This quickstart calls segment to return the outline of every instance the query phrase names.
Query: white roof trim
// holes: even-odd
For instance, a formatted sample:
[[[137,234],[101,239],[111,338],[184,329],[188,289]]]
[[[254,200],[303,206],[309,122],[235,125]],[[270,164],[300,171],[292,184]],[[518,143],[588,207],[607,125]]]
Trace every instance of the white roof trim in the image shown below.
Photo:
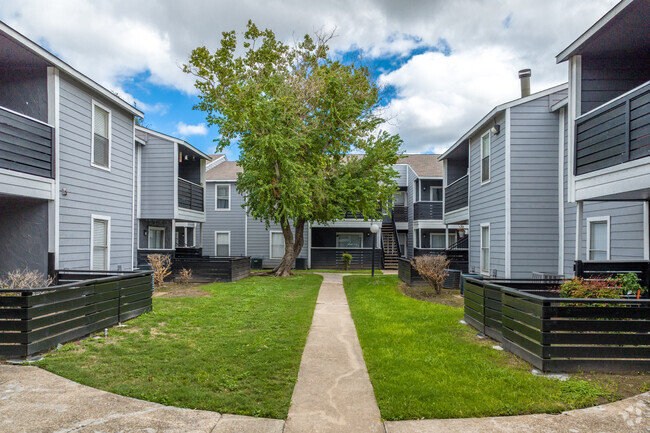
[[[556,56],[556,62],[560,63],[565,61],[572,56],[575,51],[617,15],[619,13],[633,2],[633,0],[623,0],[616,5],[577,39]]]
[[[207,183],[228,183],[235,182],[238,180],[236,179],[227,179],[215,180],[209,179],[211,180],[206,180]]]
[[[206,171],[207,171],[217,166],[223,162],[227,161],[227,159],[225,155],[223,155],[218,158],[209,162],[208,163],[206,166]]]
[[[19,43],[37,55],[83,84],[91,88],[99,93],[122,108],[139,117],[143,117],[144,113],[131,105],[85,75],[81,73],[66,63],[43,48],[7,25],[0,20],[0,30]]]
[[[477,130],[482,129],[486,122],[492,119],[494,116],[507,109],[513,107],[526,103],[562,90],[568,89],[568,83],[565,83],[558,85],[530,95],[529,96],[504,103],[495,107],[459,139],[446,151],[437,158],[441,161],[444,159],[464,141],[477,132]]]
[[[156,131],[140,126],[136,126],[136,130],[161,138],[165,139],[170,141],[187,147],[199,154],[203,159],[212,160],[209,156],[195,147],[185,141],[175,137]]]
[[[557,102],[550,107],[550,111],[553,112],[558,110],[564,106],[568,105],[568,97],[565,98]]]

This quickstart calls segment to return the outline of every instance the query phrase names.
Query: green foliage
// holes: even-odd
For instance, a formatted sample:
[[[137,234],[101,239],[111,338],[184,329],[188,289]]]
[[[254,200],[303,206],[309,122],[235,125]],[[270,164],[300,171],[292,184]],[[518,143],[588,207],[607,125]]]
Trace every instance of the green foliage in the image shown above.
[[[589,406],[614,397],[600,383],[573,378],[563,382],[531,375],[531,366],[510,353],[492,349],[492,340],[477,340],[475,329],[458,323],[463,317],[463,309],[416,300],[405,296],[397,290],[398,276],[380,276],[373,279],[366,276],[346,276],[344,280],[344,287],[382,418],[389,420],[432,418],[480,417],[537,413],[556,413],[566,410]]]
[[[585,279],[577,277],[566,281],[560,286],[560,296],[567,298],[582,298],[587,299],[591,298],[606,299],[616,299],[620,298],[621,292],[620,288],[616,282],[610,279],[597,279],[585,280]]]
[[[124,327],[109,329],[108,339],[88,340],[66,344],[59,350],[50,352],[38,365],[50,371],[85,385],[128,396],[174,406],[236,414],[286,419],[322,277],[310,273],[285,279],[251,277],[232,283],[219,283],[201,287],[211,296],[191,298],[153,298],[153,311],[125,323]]]
[[[344,270],[349,270],[352,259],[352,255],[351,255],[348,253],[343,253],[341,257],[342,260],[344,265]]]
[[[639,290],[642,294],[647,292],[647,288],[640,285],[638,280],[638,276],[634,273],[628,273],[626,274],[621,274],[617,275],[614,279],[619,285],[621,289],[624,294],[634,294],[636,295]]]
[[[325,223],[342,217],[346,210],[363,214],[366,219],[381,217],[378,204],[387,209],[397,186],[393,178],[396,174],[391,165],[396,163],[401,140],[380,129],[385,120],[378,114],[379,90],[366,68],[333,60],[328,56],[328,36],[318,35],[315,40],[307,34],[296,46],[289,46],[278,40],[272,30],[260,30],[249,20],[242,43],[239,47],[235,31],[224,32],[218,49],[212,53],[204,46],[193,50],[184,71],[196,75],[200,101],[195,108],[205,111],[208,124],[220,127],[217,152],[236,142],[241,150],[239,164],[244,170],[238,176],[237,189],[245,198],[245,207],[252,216],[269,224],[276,223],[284,227],[312,222]],[[349,157],[350,152],[364,153],[364,158]]]

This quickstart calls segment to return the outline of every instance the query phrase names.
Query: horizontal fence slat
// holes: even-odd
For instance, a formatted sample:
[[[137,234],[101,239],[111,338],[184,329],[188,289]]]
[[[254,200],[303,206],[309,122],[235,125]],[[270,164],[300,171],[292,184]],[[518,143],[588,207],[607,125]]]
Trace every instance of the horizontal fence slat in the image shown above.
[[[650,359],[650,346],[642,347],[618,346],[549,346],[544,349],[545,353],[545,358],[578,358],[582,359],[599,358],[619,358],[626,359],[635,358]]]
[[[585,332],[625,332],[646,333],[650,333],[650,320],[646,321],[634,320],[594,320],[584,319],[568,320],[548,319],[544,321],[545,331],[567,331],[574,332],[578,331]]]
[[[520,310],[516,310],[506,305],[502,306],[502,313],[504,317],[508,317],[512,319],[523,323],[541,330],[544,330],[544,322],[542,319],[532,315]]]
[[[642,333],[632,334],[634,333],[589,333],[581,332],[577,333],[569,332],[554,333],[548,332],[544,332],[542,338],[542,343],[546,345],[551,345],[555,344],[564,345],[587,345],[591,344],[598,345],[628,345],[632,346],[643,345],[650,345],[650,339],[648,334]]]
[[[546,315],[549,318],[600,318],[604,317],[608,318],[645,319],[650,319],[650,308],[646,307],[619,307],[615,306],[603,308],[604,307],[558,306],[552,306],[545,309]]]
[[[521,334],[534,341],[541,344],[544,343],[543,336],[546,334],[537,328],[529,326],[523,323],[515,321],[506,316],[503,316],[502,321],[503,327],[508,328],[514,332]]]

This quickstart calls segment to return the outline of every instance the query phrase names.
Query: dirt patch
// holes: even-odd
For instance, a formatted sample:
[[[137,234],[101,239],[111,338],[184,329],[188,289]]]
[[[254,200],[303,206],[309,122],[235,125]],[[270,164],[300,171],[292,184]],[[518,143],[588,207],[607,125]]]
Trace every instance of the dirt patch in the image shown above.
[[[205,284],[196,283],[192,284],[166,283],[163,287],[156,288],[152,297],[169,298],[200,297],[209,296],[211,295],[207,292],[199,288],[205,285]]]
[[[645,392],[650,391],[650,373],[646,372],[605,373],[591,372],[583,373],[568,374],[572,377],[586,380],[600,384],[605,390],[611,393],[618,399],[623,399]],[[610,400],[602,398],[599,404],[608,402]]]
[[[463,298],[460,294],[458,290],[443,289],[440,295],[436,294],[432,289],[424,285],[411,286],[401,282],[398,287],[403,294],[412,298],[428,302],[431,302],[454,307],[462,308],[464,304]]]

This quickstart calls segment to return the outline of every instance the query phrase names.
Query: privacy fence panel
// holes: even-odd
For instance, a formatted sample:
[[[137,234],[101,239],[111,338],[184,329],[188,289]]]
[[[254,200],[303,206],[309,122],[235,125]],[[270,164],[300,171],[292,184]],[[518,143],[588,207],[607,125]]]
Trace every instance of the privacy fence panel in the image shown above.
[[[21,290],[0,290],[0,356],[28,356],[54,347],[58,344],[79,338],[126,320],[136,317],[152,308],[153,281],[151,271],[115,273],[84,271],[59,271],[58,276],[58,285],[39,289]]]

